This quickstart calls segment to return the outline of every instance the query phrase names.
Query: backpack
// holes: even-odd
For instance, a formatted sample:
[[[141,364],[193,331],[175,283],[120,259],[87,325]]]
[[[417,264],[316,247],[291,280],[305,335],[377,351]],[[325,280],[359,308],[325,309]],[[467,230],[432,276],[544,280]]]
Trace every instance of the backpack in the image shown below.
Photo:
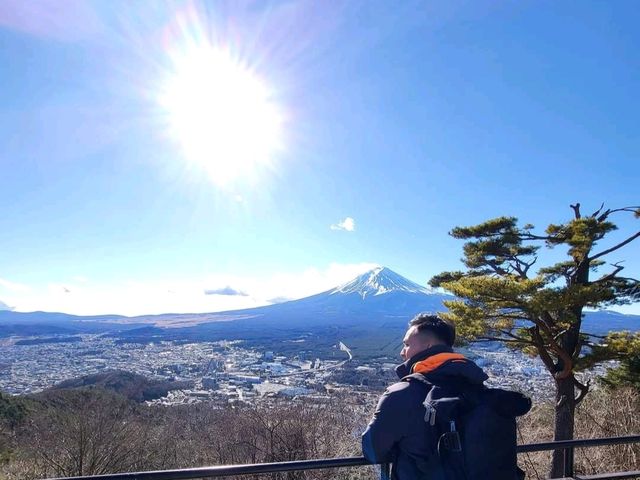
[[[431,439],[433,460],[439,463],[447,480],[511,480],[524,479],[524,473],[517,465],[516,444],[516,417],[527,413],[531,407],[531,399],[519,393],[497,388],[489,388],[482,386],[451,387],[434,385],[421,374],[417,373],[404,378],[408,380],[415,379],[430,386],[429,391],[423,403],[425,410],[424,421],[431,427],[427,429]]]

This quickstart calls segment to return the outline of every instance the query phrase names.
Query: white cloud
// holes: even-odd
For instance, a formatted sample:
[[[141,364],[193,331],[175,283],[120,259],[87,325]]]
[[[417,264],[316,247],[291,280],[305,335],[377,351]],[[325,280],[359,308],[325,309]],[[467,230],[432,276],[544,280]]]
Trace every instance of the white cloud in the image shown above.
[[[208,289],[204,290],[205,295],[217,295],[238,296],[248,296],[248,294],[240,290],[235,289],[229,285],[220,288]]]
[[[14,307],[16,311],[50,311],[84,315],[120,314],[129,316],[166,313],[203,313],[248,308],[275,303],[284,299],[297,299],[331,289],[352,279],[360,274],[377,266],[372,263],[343,264],[332,263],[323,268],[311,267],[301,271],[276,272],[262,277],[246,277],[222,274],[215,274],[190,281],[155,280],[151,281],[125,280],[112,284],[99,284],[95,282],[52,283],[43,287],[3,296],[3,302]],[[233,286],[232,291],[245,294],[230,295],[229,285]],[[225,290],[227,294],[220,294],[220,289]],[[215,290],[218,294],[206,294]]]
[[[171,313],[193,313],[219,311],[251,307],[266,303],[255,298],[235,295],[205,295],[205,285],[212,285],[207,281],[192,281],[175,282],[170,280],[162,281],[137,281],[123,280],[115,283],[101,284],[93,282],[89,284],[53,283],[26,294],[14,295],[2,300],[15,307],[16,311],[44,311],[61,312],[82,315],[119,314],[131,316],[150,314]]]
[[[336,224],[332,224],[330,227],[331,230],[340,230],[351,231],[349,232],[355,231],[355,222],[353,218],[351,217],[346,217],[343,221],[339,222]]]
[[[5,289],[11,292],[27,292],[31,289],[26,285],[21,284],[4,279],[0,278],[0,287]]]

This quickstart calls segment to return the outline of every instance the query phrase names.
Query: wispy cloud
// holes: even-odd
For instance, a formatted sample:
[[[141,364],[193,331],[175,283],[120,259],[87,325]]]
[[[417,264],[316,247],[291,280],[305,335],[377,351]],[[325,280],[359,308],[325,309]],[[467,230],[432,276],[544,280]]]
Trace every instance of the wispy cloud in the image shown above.
[[[27,292],[31,289],[26,285],[25,285],[0,278],[0,288],[3,288],[11,292],[20,293]]]
[[[204,292],[205,295],[215,295],[236,296],[250,296],[245,291],[235,289],[230,286],[224,286],[226,287],[215,289],[205,289]]]
[[[348,231],[350,232],[355,231],[355,220],[351,217],[346,217],[345,219],[340,222],[336,224],[332,224],[330,227],[331,230],[341,230]]]
[[[114,283],[103,283],[95,280],[85,283],[71,283],[67,281],[31,287],[28,291],[1,293],[3,303],[21,312],[36,311],[61,312],[82,315],[107,314],[112,313],[132,316],[139,315],[167,313],[194,313],[215,312],[249,308],[302,298],[334,288],[377,266],[372,263],[332,263],[321,267],[310,267],[304,270],[275,272],[262,276],[238,276],[230,274],[218,273],[199,278],[176,281],[169,277],[150,280],[138,279],[134,280],[122,279]]]

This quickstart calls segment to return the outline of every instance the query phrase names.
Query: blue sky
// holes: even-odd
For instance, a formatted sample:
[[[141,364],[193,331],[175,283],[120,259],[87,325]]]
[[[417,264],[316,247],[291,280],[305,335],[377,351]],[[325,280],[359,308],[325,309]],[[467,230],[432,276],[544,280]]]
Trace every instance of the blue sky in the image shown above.
[[[541,227],[570,218],[569,204],[579,201],[589,213],[605,202],[610,208],[639,204],[640,104],[640,7],[637,2],[477,2],[196,2],[40,1],[5,0],[0,7],[0,220],[0,303],[20,311],[53,310],[82,314],[210,311],[262,304],[278,297],[295,298],[331,287],[378,263],[423,284],[439,271],[459,268],[462,244],[446,235],[453,226],[472,224],[500,215],[513,215]],[[236,135],[200,138],[198,153],[175,131],[176,110],[167,110],[161,100],[182,56],[201,47],[220,50],[261,86],[277,116],[277,146],[220,179],[218,174],[240,160],[220,153],[217,144],[225,141],[254,153],[271,129],[260,125]],[[640,276],[640,241],[612,256],[611,261],[625,260],[625,275]],[[638,221],[618,216],[620,231],[611,237],[611,243],[638,230]],[[233,80],[218,89],[220,100],[242,101]],[[208,122],[206,107],[197,119]],[[238,125],[257,117],[250,112]],[[638,305],[623,310],[640,313]]]

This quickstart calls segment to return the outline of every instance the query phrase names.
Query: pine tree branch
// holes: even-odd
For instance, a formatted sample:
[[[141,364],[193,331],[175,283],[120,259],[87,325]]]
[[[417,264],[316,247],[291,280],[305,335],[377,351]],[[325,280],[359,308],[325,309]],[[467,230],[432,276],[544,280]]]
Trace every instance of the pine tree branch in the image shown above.
[[[537,262],[538,258],[537,255],[533,260],[533,261],[529,263],[523,262],[527,266],[525,266],[523,274],[524,278],[527,278],[527,275],[530,268]]]
[[[551,315],[548,311],[544,311],[542,314],[543,320],[542,326],[546,333],[551,337],[553,337],[552,328],[553,324],[554,326],[555,321]]]
[[[537,240],[548,241],[553,239],[555,237],[549,236],[542,236],[529,233],[524,233],[520,232],[518,235],[521,240]]]
[[[573,365],[573,361],[569,354],[566,352],[554,341],[554,342],[550,344],[550,347],[559,358],[562,362],[562,370],[556,373],[554,376],[557,380],[565,379],[569,377],[572,373]]]
[[[554,343],[555,342],[557,342],[560,337],[568,332],[568,329],[564,329],[562,330],[553,336]]]
[[[520,278],[527,279],[527,272],[530,267],[535,262],[537,258],[530,264],[520,259],[516,256],[508,256],[509,262],[508,262],[510,267],[513,271],[517,272]]]
[[[582,334],[588,337],[598,338],[602,339],[606,339],[608,337],[605,335],[599,335],[586,332],[583,331]],[[591,342],[588,342],[584,344],[586,345],[589,346],[598,345]]]
[[[496,260],[489,260],[488,259],[487,264],[494,272],[495,273],[500,276],[504,276],[508,274],[508,272],[499,266],[495,261]]]
[[[511,331],[500,329],[499,332],[500,333],[507,336],[520,342],[527,342],[531,343],[531,340],[514,334]]]
[[[618,273],[624,269],[624,266],[622,266],[617,263],[611,266],[615,267],[614,271],[590,283],[595,284],[605,282],[614,278],[615,278]]]
[[[532,338],[537,349],[540,357],[550,373],[555,375],[555,363],[549,353],[546,346],[544,341],[540,333],[538,326],[530,328],[530,331]]]
[[[580,383],[573,375],[573,378],[574,386],[578,389],[580,393],[579,393],[578,397],[575,398],[575,406],[579,405],[589,391],[590,387],[591,380],[590,379],[584,384]]]
[[[618,244],[591,257],[587,257],[590,262],[596,259],[606,255],[628,244],[640,236],[640,230],[633,235],[622,242]]]
[[[502,318],[515,320],[519,320],[532,321],[526,314],[519,315],[521,314],[515,314],[499,313],[496,317]]]
[[[542,327],[549,340],[548,348],[555,353],[559,360],[562,360],[562,370],[558,372],[552,372],[555,378],[558,380],[567,378],[571,374],[573,367],[573,361],[571,357],[556,341],[556,337],[551,330],[545,323]],[[552,321],[549,323],[553,323],[553,319],[549,313],[550,312],[544,312],[544,316],[549,318]],[[539,337],[542,341],[542,336]]]
[[[526,344],[536,346],[532,341],[524,339],[510,339],[502,337],[486,336],[477,337],[477,341],[497,341],[507,343],[522,344]]]
[[[639,208],[640,210],[640,206],[628,206],[630,207],[626,207],[615,209],[608,209],[597,218],[597,222],[601,222],[607,219],[607,218],[610,214],[625,211],[623,212],[628,212],[635,213]]]
[[[597,211],[596,211],[592,214],[591,215],[592,218],[594,218],[598,215],[599,215],[602,210],[603,210],[605,203],[603,202]]]
[[[501,334],[511,338],[498,337],[487,335],[480,336],[478,339],[500,341],[508,343],[520,343],[532,345],[535,345],[533,341],[529,339],[522,337],[518,336],[507,330],[498,329],[497,332]]]
[[[579,219],[581,218],[580,209],[580,203],[576,203],[575,205],[570,205],[570,206],[574,211],[574,213],[575,219]]]
[[[530,322],[534,324],[536,324],[536,319],[532,319],[528,316],[524,315],[513,315],[511,316],[507,316],[504,318],[508,318],[514,320],[520,320]]]

